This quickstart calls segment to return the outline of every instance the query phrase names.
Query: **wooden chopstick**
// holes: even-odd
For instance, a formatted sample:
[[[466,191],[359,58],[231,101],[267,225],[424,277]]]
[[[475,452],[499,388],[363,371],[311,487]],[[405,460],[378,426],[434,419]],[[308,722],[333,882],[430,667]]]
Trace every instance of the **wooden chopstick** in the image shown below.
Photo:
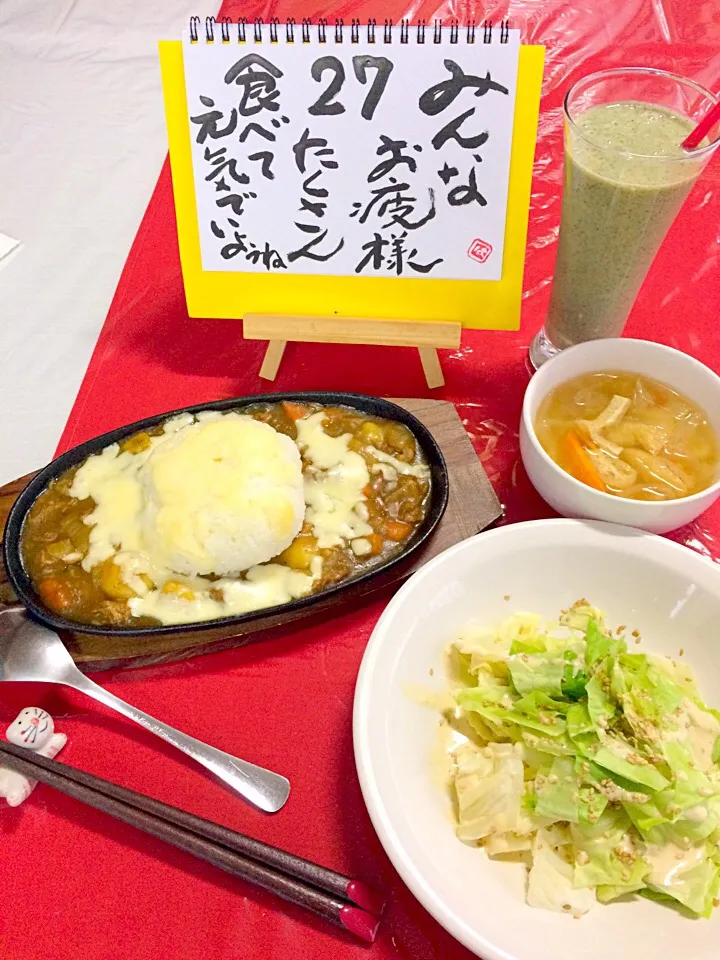
[[[305,908],[344,928],[364,940],[374,942],[380,919],[356,903],[359,898],[380,913],[385,902],[364,884],[246,836],[80,770],[43,757],[11,744],[0,742],[0,763],[27,777],[37,780],[216,866],[290,902]],[[350,903],[348,891],[355,898]]]
[[[362,882],[349,878],[337,872],[175,807],[75,768],[42,757],[10,744],[0,742],[0,746],[19,758],[34,761],[45,769],[52,770],[59,768],[64,775],[109,797],[120,800],[207,838],[241,854],[359,906],[369,912],[381,916],[386,900]]]

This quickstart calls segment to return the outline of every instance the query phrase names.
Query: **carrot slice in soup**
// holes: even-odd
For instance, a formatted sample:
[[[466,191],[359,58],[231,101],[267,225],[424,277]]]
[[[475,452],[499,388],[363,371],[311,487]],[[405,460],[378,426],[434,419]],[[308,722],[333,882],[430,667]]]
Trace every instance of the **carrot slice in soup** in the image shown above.
[[[593,465],[591,456],[576,433],[570,431],[566,436],[564,442],[564,461],[563,465],[568,472],[577,479],[589,486],[603,492],[607,492],[607,488]]]

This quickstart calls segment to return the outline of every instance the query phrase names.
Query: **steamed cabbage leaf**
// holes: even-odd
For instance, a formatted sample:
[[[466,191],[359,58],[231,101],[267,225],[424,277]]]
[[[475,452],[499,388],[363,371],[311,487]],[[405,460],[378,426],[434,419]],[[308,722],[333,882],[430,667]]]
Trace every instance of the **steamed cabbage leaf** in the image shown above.
[[[465,842],[480,840],[493,834],[516,833],[528,833],[533,827],[523,811],[522,802],[525,790],[521,747],[512,744],[496,743],[481,748],[469,742],[459,747],[455,754],[456,772],[454,780],[458,806],[458,837]]]
[[[594,905],[638,894],[696,916],[708,917],[720,888],[720,713],[705,705],[690,667],[663,657],[628,651],[624,637],[607,629],[602,613],[584,600],[561,614],[558,623],[545,625],[537,615],[517,614],[492,628],[469,627],[453,646],[456,716],[470,739],[455,750],[454,781],[458,837],[467,843],[482,846],[490,857],[520,859],[529,865],[527,903],[579,917]]]

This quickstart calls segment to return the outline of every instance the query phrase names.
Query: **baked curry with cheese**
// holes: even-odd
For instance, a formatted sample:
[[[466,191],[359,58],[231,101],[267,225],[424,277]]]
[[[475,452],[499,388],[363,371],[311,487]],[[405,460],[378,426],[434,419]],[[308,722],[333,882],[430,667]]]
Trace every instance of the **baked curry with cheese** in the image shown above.
[[[284,402],[258,404],[231,411],[184,414],[108,447],[54,480],[31,507],[23,528],[21,547],[24,565],[43,604],[57,614],[81,624],[133,627],[191,623],[251,612],[318,593],[400,553],[428,511],[431,473],[419,444],[407,426],[348,408]]]

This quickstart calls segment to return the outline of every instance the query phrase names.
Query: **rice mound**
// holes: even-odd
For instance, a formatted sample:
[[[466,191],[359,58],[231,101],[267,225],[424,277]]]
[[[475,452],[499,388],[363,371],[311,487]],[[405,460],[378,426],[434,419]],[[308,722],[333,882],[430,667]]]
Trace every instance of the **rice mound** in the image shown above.
[[[194,423],[177,431],[169,440],[156,448],[141,469],[138,477],[146,493],[141,523],[147,548],[155,560],[177,573],[192,576],[211,574],[231,575],[272,559],[290,545],[302,527],[305,511],[301,457],[294,442],[268,425],[248,417],[231,413],[210,421]]]

